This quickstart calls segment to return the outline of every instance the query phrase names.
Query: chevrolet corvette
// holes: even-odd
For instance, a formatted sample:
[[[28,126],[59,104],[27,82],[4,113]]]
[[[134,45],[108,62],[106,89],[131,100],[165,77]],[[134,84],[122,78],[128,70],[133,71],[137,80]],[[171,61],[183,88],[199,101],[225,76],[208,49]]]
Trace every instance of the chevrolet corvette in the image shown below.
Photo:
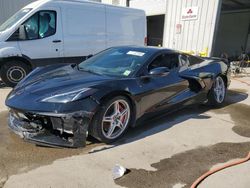
[[[36,68],[11,91],[6,100],[6,104],[9,108],[8,124],[10,129],[27,141],[40,145],[59,147],[85,147],[86,139],[89,134],[102,142],[109,143],[116,141],[131,127],[135,127],[140,122],[160,114],[169,114],[188,105],[196,103],[205,103],[215,106],[222,105],[225,100],[227,89],[230,83],[230,67],[225,61],[215,58],[202,58],[169,49],[149,47],[125,46],[110,48],[99,53],[78,64],[62,64]]]

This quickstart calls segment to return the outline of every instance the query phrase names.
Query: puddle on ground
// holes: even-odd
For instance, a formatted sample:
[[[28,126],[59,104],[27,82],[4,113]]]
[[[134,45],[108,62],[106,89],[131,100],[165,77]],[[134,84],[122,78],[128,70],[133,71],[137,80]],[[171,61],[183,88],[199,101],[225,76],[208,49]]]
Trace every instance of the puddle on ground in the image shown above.
[[[226,104],[225,107],[219,109],[213,110],[215,113],[220,114],[228,114],[230,115],[232,120],[235,124],[235,125],[232,129],[234,132],[242,136],[246,137],[250,137],[250,105],[245,104],[241,103],[233,103],[231,102],[245,93],[248,91],[246,90],[243,89],[239,90],[234,90],[233,94],[231,90],[228,94],[228,96],[227,103],[232,103],[228,105]]]
[[[234,104],[230,106],[220,109],[215,110],[216,113],[226,114],[230,114],[231,117],[233,122],[235,123],[235,125],[232,129],[234,132],[242,136],[249,137],[250,137],[250,105],[242,104]]]
[[[28,143],[23,140],[8,129],[7,122],[7,116],[8,112],[0,112],[0,187],[2,187],[1,183],[1,179],[5,179],[9,176],[15,174],[25,172],[32,169],[36,168],[40,166],[50,164],[57,159],[69,157],[74,155],[85,154],[93,148],[100,144],[96,143],[88,144],[86,148],[76,149],[70,149],[66,148],[64,149],[43,147],[39,147],[33,144]]]
[[[180,183],[185,185],[184,188],[189,188],[194,181],[200,176],[204,173],[208,171],[211,167],[219,163],[224,163],[230,160],[238,158],[242,158],[246,156],[250,149],[250,142],[245,143],[220,143],[212,146],[206,147],[202,147],[185,152],[174,155],[170,158],[164,159],[157,163],[150,165],[158,170],[156,171],[147,171],[143,169],[131,169],[130,168],[131,172],[119,179],[114,182],[119,185],[130,188],[149,188],[153,187],[162,188],[172,188],[175,184]]]
[[[250,141],[245,143],[219,143],[215,145],[206,147],[202,147],[177,154],[169,158],[162,160],[158,163],[150,165],[158,170],[156,171],[148,171],[141,169],[129,169],[132,171],[120,179],[115,181],[117,184],[125,187],[138,188],[156,187],[160,188],[172,187],[178,183],[184,184],[186,188],[190,187],[193,182],[200,176],[207,171],[213,166],[219,163],[224,163],[230,160],[238,158],[242,158],[246,156],[250,150]],[[220,108],[212,110],[213,112],[221,114],[230,114],[231,117],[235,124],[233,131],[241,136],[250,137],[250,106],[245,104],[237,103],[244,100],[248,97],[247,90],[242,89],[238,90],[228,90],[228,95],[224,106]],[[201,114],[211,109],[205,106],[202,106],[193,110],[196,115]]]

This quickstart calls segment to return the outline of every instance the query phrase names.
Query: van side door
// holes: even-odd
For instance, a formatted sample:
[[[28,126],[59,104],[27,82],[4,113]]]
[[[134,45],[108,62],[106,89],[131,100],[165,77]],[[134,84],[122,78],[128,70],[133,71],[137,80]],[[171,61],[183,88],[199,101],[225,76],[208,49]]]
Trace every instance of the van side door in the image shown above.
[[[23,28],[24,35],[23,38],[18,41],[19,46],[22,54],[31,60],[35,66],[42,66],[50,64],[59,63],[63,63],[63,45],[62,34],[61,15],[60,8],[52,7],[45,10],[41,10],[35,13],[22,24],[21,28]]]

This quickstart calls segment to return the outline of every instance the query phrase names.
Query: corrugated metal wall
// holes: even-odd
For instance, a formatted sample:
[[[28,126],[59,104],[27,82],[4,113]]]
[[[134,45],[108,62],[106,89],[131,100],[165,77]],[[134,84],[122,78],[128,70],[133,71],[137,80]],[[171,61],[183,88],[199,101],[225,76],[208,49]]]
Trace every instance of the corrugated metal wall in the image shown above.
[[[1,24],[6,20],[12,15],[16,12],[21,8],[30,3],[31,2],[36,1],[34,0],[0,0],[0,24]]]
[[[163,46],[166,47],[175,49],[189,52],[193,51],[197,54],[201,52],[205,52],[207,48],[208,55],[211,55],[214,38],[214,35],[216,28],[221,5],[221,0],[168,0],[167,5],[167,11],[165,21],[164,39]],[[183,21],[181,20],[182,12],[183,8],[187,7],[199,7],[198,18],[197,20],[193,20]],[[177,24],[181,24],[181,30],[177,33]]]

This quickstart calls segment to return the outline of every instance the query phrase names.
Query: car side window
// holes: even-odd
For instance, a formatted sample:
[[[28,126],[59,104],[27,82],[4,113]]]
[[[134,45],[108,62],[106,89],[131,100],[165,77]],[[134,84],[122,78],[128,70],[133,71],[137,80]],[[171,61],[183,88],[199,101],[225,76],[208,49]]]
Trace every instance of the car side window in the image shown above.
[[[56,12],[54,11],[40,11],[31,17],[23,24],[24,26],[26,37],[27,40],[41,39],[44,38],[54,35],[56,32]]]
[[[188,56],[184,55],[185,54],[180,54],[179,56],[180,66],[183,66],[188,67],[190,65],[189,61]]]
[[[179,64],[178,54],[172,53],[173,54],[168,53],[170,54],[165,53],[167,54],[162,54],[156,57],[149,66],[148,68],[148,72],[149,71],[155,68],[162,67],[166,67],[170,69],[178,68]]]
[[[191,55],[187,58],[189,58],[189,61],[191,66],[197,64],[198,64],[204,61],[203,59],[195,56],[191,56]]]

